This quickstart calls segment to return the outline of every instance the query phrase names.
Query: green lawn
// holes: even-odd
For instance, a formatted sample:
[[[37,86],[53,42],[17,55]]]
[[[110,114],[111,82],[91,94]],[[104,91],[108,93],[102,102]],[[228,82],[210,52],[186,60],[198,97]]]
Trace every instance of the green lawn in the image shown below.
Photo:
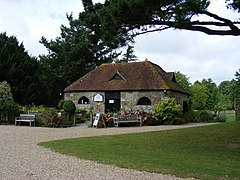
[[[201,179],[240,179],[240,122],[233,121],[217,125],[202,127],[197,127],[184,129],[154,132],[120,135],[93,137],[61,140],[41,143],[39,145],[61,153],[79,157],[78,158],[92,160],[105,164],[112,164],[121,167],[136,169],[142,171],[170,174],[182,177],[193,177]]]
[[[235,121],[235,111],[231,110],[233,111],[226,111],[226,118],[227,118],[226,122],[230,122]]]

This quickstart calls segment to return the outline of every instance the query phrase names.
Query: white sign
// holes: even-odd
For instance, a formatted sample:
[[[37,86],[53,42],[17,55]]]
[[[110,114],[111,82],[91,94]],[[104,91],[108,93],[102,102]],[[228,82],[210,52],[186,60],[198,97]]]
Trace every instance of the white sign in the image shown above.
[[[102,102],[103,100],[103,95],[99,94],[95,94],[97,95],[94,95],[93,100],[96,102]]]
[[[109,100],[109,104],[114,104],[114,100]]]
[[[93,126],[97,126],[100,116],[100,115],[101,114],[97,113],[94,119]]]

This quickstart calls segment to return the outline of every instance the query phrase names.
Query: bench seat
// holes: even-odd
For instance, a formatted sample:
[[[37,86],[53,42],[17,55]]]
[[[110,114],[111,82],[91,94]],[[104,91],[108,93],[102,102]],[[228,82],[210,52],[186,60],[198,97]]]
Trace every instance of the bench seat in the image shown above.
[[[117,127],[118,127],[120,123],[133,123],[135,122],[140,124],[140,126],[142,126],[142,122],[140,117],[139,116],[134,114],[135,115],[121,115],[117,117],[114,118],[114,126]]]
[[[29,125],[32,126],[32,122],[35,126],[35,114],[20,114],[20,116],[15,118],[15,124],[16,126],[18,121],[20,126],[21,124],[21,122],[29,122]]]

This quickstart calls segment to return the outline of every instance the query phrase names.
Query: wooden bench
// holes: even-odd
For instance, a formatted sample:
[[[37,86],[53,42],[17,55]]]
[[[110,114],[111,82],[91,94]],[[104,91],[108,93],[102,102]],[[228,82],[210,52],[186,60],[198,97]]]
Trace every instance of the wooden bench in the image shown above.
[[[133,123],[135,122],[140,124],[140,126],[142,126],[142,122],[140,117],[139,116],[134,114],[135,115],[130,114],[132,115],[121,115],[117,117],[114,118],[114,126],[117,127],[118,127],[120,123]]]
[[[33,122],[35,126],[35,114],[20,114],[20,116],[15,118],[15,124],[16,126],[18,121],[20,126],[21,124],[21,122],[29,122],[29,123],[31,127]]]

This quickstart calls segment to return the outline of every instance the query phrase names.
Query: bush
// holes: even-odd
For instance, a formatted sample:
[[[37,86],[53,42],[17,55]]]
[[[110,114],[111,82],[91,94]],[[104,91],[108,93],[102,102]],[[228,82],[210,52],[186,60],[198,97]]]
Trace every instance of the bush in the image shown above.
[[[200,121],[200,117],[198,112],[194,111],[191,111],[189,112],[185,114],[184,114],[182,118],[184,119],[185,123],[199,123]]]
[[[105,121],[106,127],[114,127],[114,120],[112,119],[107,120],[109,121]]]
[[[64,111],[70,114],[74,114],[76,110],[76,107],[72,100],[66,100],[63,105],[63,107]]]
[[[182,123],[182,120],[180,118],[180,106],[176,104],[176,102],[174,98],[170,98],[164,101],[161,101],[153,106],[153,111],[156,116],[158,119],[158,120],[163,122],[163,124],[178,124]]]
[[[41,113],[45,111],[44,110],[47,108],[43,106],[30,105],[26,105],[28,106],[22,106],[21,108],[21,112],[26,112],[24,113],[31,112],[37,112]]]
[[[222,112],[218,113],[218,114],[215,120],[217,122],[226,122],[227,119],[226,114],[225,112]]]
[[[199,114],[200,122],[208,122],[213,121],[213,114],[211,112],[204,110],[200,111],[199,110]]]
[[[157,118],[155,118],[152,116],[148,116],[146,120],[144,121],[144,125],[149,126],[155,126],[160,124]]]
[[[64,106],[65,100],[63,99],[61,99],[58,104],[57,108],[59,109],[63,109],[63,104]]]
[[[63,127],[63,121],[64,121],[63,117],[59,117],[57,114],[57,110],[53,108],[49,108],[45,110],[37,120],[37,124],[41,125],[45,127]]]

